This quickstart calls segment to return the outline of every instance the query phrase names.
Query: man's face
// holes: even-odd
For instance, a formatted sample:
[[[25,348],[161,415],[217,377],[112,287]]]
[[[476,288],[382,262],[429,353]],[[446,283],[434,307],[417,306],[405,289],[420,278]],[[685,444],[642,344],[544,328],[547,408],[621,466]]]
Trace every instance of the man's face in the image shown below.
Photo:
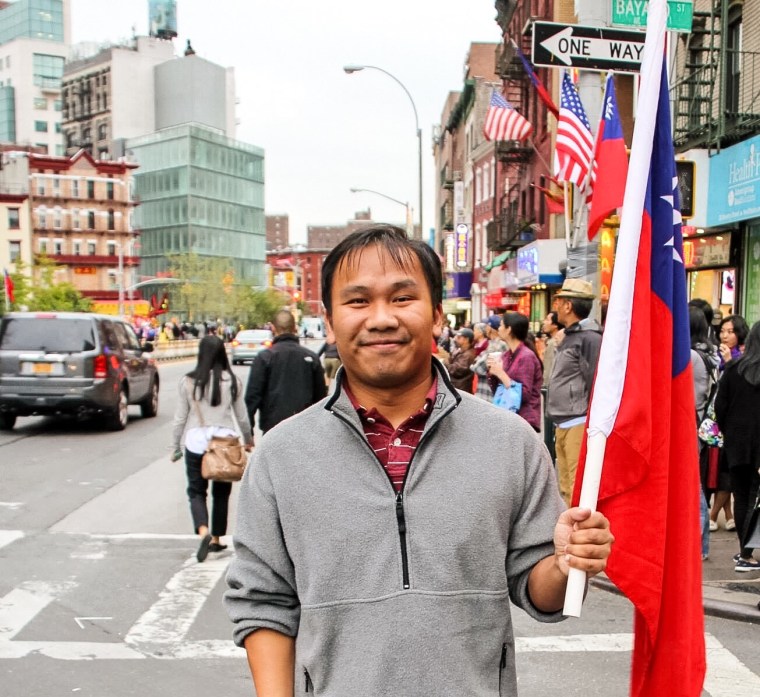
[[[572,306],[571,302],[567,299],[563,298],[558,298],[557,301],[556,309],[558,316],[558,320],[563,324],[567,326],[570,316],[572,312]]]
[[[412,257],[406,270],[398,267],[381,247],[371,246],[352,259],[351,265],[342,264],[337,268],[332,283],[332,313],[328,320],[351,387],[363,386],[378,389],[403,388],[412,382],[429,376],[431,368],[431,340],[442,328],[442,307],[434,308],[425,277],[416,256]]]
[[[551,315],[547,315],[542,323],[542,331],[546,334],[552,334],[555,328],[555,326],[553,323]]]

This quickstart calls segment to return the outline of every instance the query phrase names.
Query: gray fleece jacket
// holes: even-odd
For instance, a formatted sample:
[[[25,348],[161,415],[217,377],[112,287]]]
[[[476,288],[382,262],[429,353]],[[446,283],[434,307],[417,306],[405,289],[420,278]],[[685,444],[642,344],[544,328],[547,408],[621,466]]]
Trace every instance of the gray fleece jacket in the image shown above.
[[[438,377],[438,396],[407,475],[402,494],[397,496],[386,473],[368,445],[360,421],[339,383],[335,394],[274,428],[264,436],[244,477],[240,493],[235,549],[236,555],[229,567],[225,603],[238,645],[257,628],[269,628],[296,638],[296,694],[341,697],[414,697],[438,695],[492,697],[517,694],[510,600],[541,622],[559,621],[562,615],[538,612],[527,595],[528,574],[539,560],[553,553],[553,530],[563,506],[547,451],[539,437],[523,419],[452,388],[443,368],[433,360]]]

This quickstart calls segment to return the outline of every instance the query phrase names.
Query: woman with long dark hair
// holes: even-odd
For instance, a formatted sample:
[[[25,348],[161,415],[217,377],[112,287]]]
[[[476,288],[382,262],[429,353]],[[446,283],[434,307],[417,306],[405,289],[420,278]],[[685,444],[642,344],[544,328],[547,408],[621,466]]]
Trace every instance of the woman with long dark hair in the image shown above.
[[[720,382],[715,403],[716,418],[724,437],[724,447],[729,469],[732,492],[734,496],[734,514],[739,541],[740,551],[734,558],[736,572],[760,570],[760,562],[754,558],[752,549],[742,547],[742,543],[751,512],[755,503],[760,485],[760,348],[760,322],[756,322],[749,331],[742,356],[728,362]]]
[[[196,367],[179,381],[179,401],[174,419],[172,459],[176,461],[182,457],[181,442],[184,433],[185,448],[184,452],[188,486],[187,493],[195,532],[201,537],[196,557],[201,563],[209,553],[226,549],[220,538],[226,534],[229,496],[231,492],[232,483],[213,481],[211,485],[212,511],[210,529],[207,503],[208,481],[201,476],[201,461],[212,436],[242,435],[246,450],[250,451],[253,446],[252,432],[244,402],[241,381],[232,373],[223,340],[211,334],[200,340]]]
[[[498,332],[501,339],[507,344],[508,350],[502,354],[501,360],[490,357],[488,363],[491,389],[495,392],[500,382],[508,388],[513,381],[522,384],[522,395],[520,409],[516,412],[533,427],[536,432],[540,432],[541,418],[541,390],[543,379],[542,364],[536,353],[535,345],[529,335],[529,322],[527,317],[517,312],[506,312],[503,316]]]

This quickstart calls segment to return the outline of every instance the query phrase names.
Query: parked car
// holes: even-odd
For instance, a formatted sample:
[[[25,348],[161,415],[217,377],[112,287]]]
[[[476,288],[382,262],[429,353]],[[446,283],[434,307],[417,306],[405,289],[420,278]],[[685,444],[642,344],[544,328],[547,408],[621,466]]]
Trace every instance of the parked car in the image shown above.
[[[247,361],[252,361],[258,353],[271,347],[273,339],[273,334],[271,330],[265,329],[255,329],[251,330],[240,330],[231,343],[231,356],[233,365],[241,364]]]
[[[132,327],[118,318],[86,313],[58,312],[14,313],[5,314],[0,322],[0,429],[12,430],[18,416],[68,414],[82,415],[101,414],[107,427],[112,430],[122,430],[127,426],[129,404],[139,404],[143,417],[155,417],[158,411],[159,377],[155,361],[146,354],[153,350],[152,344],[141,345]]]

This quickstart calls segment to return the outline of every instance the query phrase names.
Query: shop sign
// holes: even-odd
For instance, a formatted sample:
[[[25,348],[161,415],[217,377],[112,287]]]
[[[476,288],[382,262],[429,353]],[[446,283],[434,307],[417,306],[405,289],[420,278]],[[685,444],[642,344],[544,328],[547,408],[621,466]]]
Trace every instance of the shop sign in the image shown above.
[[[686,238],[683,242],[684,265],[688,269],[697,269],[701,268],[727,266],[730,262],[730,251],[731,233],[724,233],[720,235],[704,237],[704,236]]]
[[[707,227],[712,227],[760,216],[760,136],[756,136],[733,146],[725,149],[710,159],[710,184],[708,190]]]
[[[472,274],[469,272],[461,272],[459,273],[447,273],[445,277],[445,296],[447,299],[456,298],[470,298],[470,291],[472,284]]]
[[[469,227],[465,224],[461,223],[456,226],[455,237],[455,249],[456,267],[461,268],[467,267],[468,261]]]
[[[94,267],[74,267],[74,275],[96,275],[98,270]]]
[[[530,285],[538,283],[539,273],[539,255],[537,245],[533,243],[518,249],[517,256],[518,279],[520,285]]]
[[[744,277],[744,285],[745,299],[743,311],[743,315],[752,321],[760,318],[760,225],[755,225],[750,227],[747,234],[746,255],[746,267]]]

